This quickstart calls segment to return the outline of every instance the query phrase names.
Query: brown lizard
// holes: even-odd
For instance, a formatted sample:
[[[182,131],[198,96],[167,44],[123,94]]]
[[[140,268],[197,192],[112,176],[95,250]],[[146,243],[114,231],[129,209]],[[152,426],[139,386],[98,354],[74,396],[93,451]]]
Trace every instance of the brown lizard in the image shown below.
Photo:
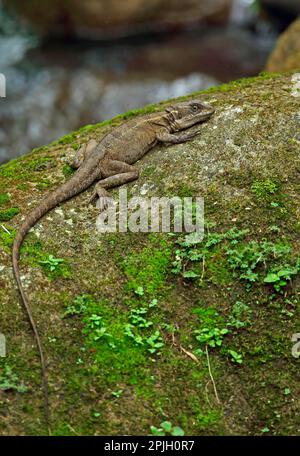
[[[76,155],[73,166],[77,171],[69,180],[47,196],[40,204],[28,214],[20,227],[14,240],[12,256],[13,268],[19,291],[35,337],[40,358],[42,374],[44,397],[45,420],[49,428],[49,415],[47,369],[43,350],[38,330],[32,315],[30,307],[20,279],[19,264],[20,248],[29,230],[49,211],[59,204],[84,191],[98,180],[90,202],[98,196],[100,211],[108,205],[108,196],[107,189],[138,179],[139,171],[131,165],[136,162],[158,143],[180,144],[191,139],[200,131],[182,131],[192,126],[208,120],[215,111],[211,106],[204,104],[198,100],[194,100],[174,104],[161,112],[149,114],[126,122],[115,128],[99,141],[91,140],[85,145],[80,148]]]

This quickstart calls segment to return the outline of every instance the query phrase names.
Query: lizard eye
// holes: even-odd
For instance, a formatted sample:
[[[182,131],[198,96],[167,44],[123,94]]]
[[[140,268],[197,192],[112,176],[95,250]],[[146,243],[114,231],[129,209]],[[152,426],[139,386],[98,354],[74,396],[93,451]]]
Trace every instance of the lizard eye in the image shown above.
[[[198,105],[192,105],[192,111],[194,112],[198,111],[199,107],[198,109]]]

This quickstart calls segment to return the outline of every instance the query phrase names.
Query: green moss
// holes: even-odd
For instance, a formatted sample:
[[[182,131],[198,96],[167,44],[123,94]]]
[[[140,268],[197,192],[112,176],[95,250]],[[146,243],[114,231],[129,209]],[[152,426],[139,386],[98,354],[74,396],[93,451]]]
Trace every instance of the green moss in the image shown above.
[[[24,254],[23,261],[33,267],[41,267],[47,275],[49,279],[53,280],[59,278],[69,278],[71,275],[71,269],[69,263],[63,259],[56,258],[50,253],[46,251],[44,246],[41,242],[30,239],[21,248],[21,254]]]
[[[52,158],[48,156],[44,157],[40,157],[29,161],[24,164],[25,169],[29,171],[40,171],[49,167],[49,164],[53,164],[54,162]]]
[[[16,160],[12,160],[6,164],[0,166],[0,176],[5,177],[17,177],[22,170],[22,165],[23,165],[20,159],[14,159]]]
[[[16,230],[5,228],[7,229],[4,229],[0,227],[0,245],[7,251],[9,251],[13,243],[16,232]]]
[[[266,179],[262,181],[257,180],[252,183],[251,189],[254,194],[259,198],[266,198],[278,192],[279,188],[279,184],[275,181],[271,179]]]
[[[17,207],[13,207],[6,210],[1,210],[0,213],[0,221],[7,221],[11,219],[16,216],[20,212],[18,208]]]
[[[164,287],[170,260],[171,251],[169,245],[163,240],[159,243],[159,247],[146,247],[136,254],[132,254],[123,261],[123,268],[127,277],[126,290],[129,291],[135,291],[141,286],[146,294],[153,295],[156,293],[160,293]]]
[[[62,171],[65,177],[69,177],[73,175],[74,174],[76,170],[69,165],[67,163],[65,166],[64,164]]]
[[[8,194],[4,193],[2,194],[0,194],[0,205],[3,205],[10,201],[10,198]]]
[[[195,195],[196,191],[197,190],[193,188],[185,184],[176,190],[176,196],[178,196],[181,198],[188,197],[192,197]]]
[[[38,182],[37,187],[39,190],[43,190],[49,188],[51,185],[51,183],[49,179],[42,179]]]
[[[147,353],[138,346],[134,345],[130,338],[126,336],[125,329],[128,319],[128,315],[117,311],[112,307],[110,303],[103,300],[97,301],[91,296],[86,295],[77,297],[72,306],[68,308],[68,313],[81,315],[84,327],[85,343],[88,348],[92,351],[94,362],[90,372],[97,376],[102,385],[114,385],[118,382],[123,381],[129,381],[134,371],[138,381],[143,381],[146,385],[148,372],[147,365]],[[69,388],[76,389],[80,388],[80,384],[74,385],[69,383]]]
[[[53,159],[47,156],[45,157],[40,157],[32,159],[32,153],[20,159],[15,159],[0,167],[0,176],[16,180],[17,179],[23,179],[32,177],[32,172],[42,171],[50,165],[54,163]]]
[[[203,411],[196,408],[196,414],[195,418],[197,423],[197,427],[201,430],[205,430],[210,429],[211,431],[212,427],[214,427],[218,426],[223,417],[223,413],[219,410],[210,410],[205,413],[203,413]]]
[[[236,80],[230,82],[208,88],[209,89],[202,90],[186,96],[180,97],[181,100],[186,100],[198,95],[214,93],[214,92],[223,93],[240,90],[251,86],[256,84],[261,81],[273,80],[282,76],[280,73],[274,73],[262,72],[257,76],[248,78],[244,78]]]
[[[153,165],[149,165],[142,171],[141,175],[147,177],[147,176],[151,176],[156,170],[156,166]]]
[[[17,189],[23,191],[27,191],[29,189],[29,185],[25,183],[20,183],[22,184],[18,184],[16,187]]]
[[[66,422],[63,422],[55,426],[55,428],[52,433],[53,436],[74,436],[78,434],[70,424]]]

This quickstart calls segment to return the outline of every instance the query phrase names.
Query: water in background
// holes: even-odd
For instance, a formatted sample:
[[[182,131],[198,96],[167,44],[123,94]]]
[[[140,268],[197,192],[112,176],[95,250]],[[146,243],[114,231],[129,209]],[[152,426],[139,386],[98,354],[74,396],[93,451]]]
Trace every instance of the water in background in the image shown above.
[[[165,99],[182,95],[240,77],[256,74],[262,69],[276,37],[268,28],[258,27],[254,33],[244,27],[249,20],[248,0],[235,0],[231,23],[227,28],[198,27],[180,34],[164,34],[152,36],[131,38],[108,42],[73,41],[69,42],[54,40],[43,44],[27,29],[5,16],[0,5],[0,71],[7,79],[6,98],[0,98],[0,163],[23,154],[35,147],[44,145],[66,133],[88,123],[99,122],[127,110]]]

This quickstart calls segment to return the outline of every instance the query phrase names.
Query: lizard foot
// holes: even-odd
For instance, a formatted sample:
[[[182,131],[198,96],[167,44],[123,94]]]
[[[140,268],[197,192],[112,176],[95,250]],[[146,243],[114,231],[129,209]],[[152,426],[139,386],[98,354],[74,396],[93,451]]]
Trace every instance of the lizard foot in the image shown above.
[[[91,196],[87,203],[91,204],[97,198],[96,207],[101,210],[99,211],[101,212],[105,210],[109,206],[113,205],[113,199],[110,197],[108,192],[103,188],[98,186],[98,188],[96,185],[96,188],[94,192]]]
[[[114,203],[112,197],[104,196],[106,197],[99,197],[99,199],[97,201],[96,206],[100,211],[101,212],[108,208],[108,207],[113,205]]]
[[[109,195],[107,191],[102,187],[96,185],[95,189],[91,196],[90,197],[87,201],[87,204],[92,204],[99,196],[99,199],[103,198],[107,198]],[[98,208],[97,204],[96,205]]]

